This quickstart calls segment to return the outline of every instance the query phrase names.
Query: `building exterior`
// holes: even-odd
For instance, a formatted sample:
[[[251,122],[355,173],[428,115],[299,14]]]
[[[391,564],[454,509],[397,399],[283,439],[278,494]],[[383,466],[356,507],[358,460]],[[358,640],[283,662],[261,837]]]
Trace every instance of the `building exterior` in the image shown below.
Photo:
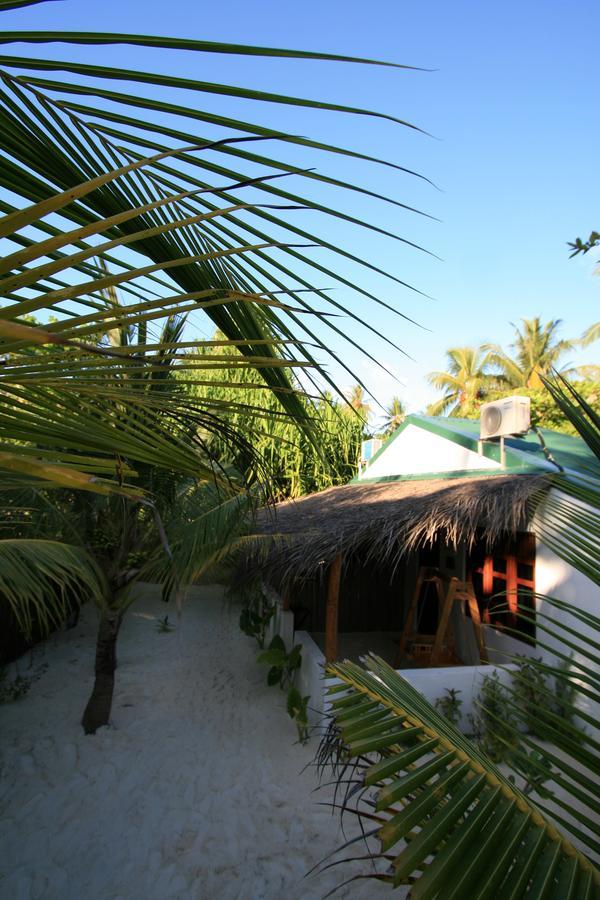
[[[544,656],[552,653],[552,637],[542,626],[550,612],[544,594],[597,613],[600,608],[600,588],[560,556],[562,528],[583,528],[578,511],[585,516],[585,506],[570,498],[562,498],[568,507],[556,512],[561,493],[548,476],[567,475],[574,481],[600,480],[599,462],[581,439],[542,429],[498,442],[480,442],[477,421],[411,415],[372,457],[352,484],[279,505],[267,532],[281,535],[281,547],[273,552],[266,568],[270,588],[280,600],[273,626],[286,640],[303,643],[302,690],[311,694],[313,707],[319,708],[324,660],[357,655],[372,650],[399,667],[408,679],[432,701],[450,687],[461,690],[465,715],[484,675],[507,663],[510,654]],[[439,573],[441,579],[457,580],[472,587],[485,628],[485,657],[480,654],[474,621],[465,604],[456,604],[451,616],[456,665],[422,666],[395,655],[412,601],[421,615],[420,629],[435,631],[442,607],[425,594],[414,600],[423,568]]]

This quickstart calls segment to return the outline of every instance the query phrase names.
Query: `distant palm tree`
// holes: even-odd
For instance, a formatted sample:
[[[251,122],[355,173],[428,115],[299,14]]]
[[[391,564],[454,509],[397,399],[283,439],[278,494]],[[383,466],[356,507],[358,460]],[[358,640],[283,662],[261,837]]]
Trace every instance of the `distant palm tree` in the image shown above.
[[[540,317],[529,319],[522,319],[522,328],[515,326],[515,339],[511,347],[512,355],[508,354],[497,345],[485,344],[482,349],[489,353],[489,360],[499,371],[498,380],[509,388],[542,388],[541,376],[550,376],[552,369],[557,369],[562,356],[576,345],[576,340],[558,340],[556,336],[562,321],[558,319],[542,324]],[[571,368],[562,372],[569,375],[577,370]]]
[[[386,435],[393,433],[402,423],[406,415],[406,410],[402,401],[398,396],[394,396],[386,409],[386,418],[383,424],[383,430]]]
[[[584,332],[580,340],[580,345],[584,347],[588,346],[600,338],[600,322],[596,322],[588,327]]]
[[[497,381],[489,372],[490,355],[481,348],[467,347],[449,348],[446,354],[449,368],[444,372],[431,372],[427,377],[430,384],[444,393],[443,397],[429,406],[427,412],[431,415],[460,415],[474,401],[483,399],[488,389],[497,385]]]
[[[362,417],[366,420],[368,419],[371,413],[371,406],[366,399],[365,393],[363,387],[357,383],[353,387],[350,393],[349,402],[350,406]]]

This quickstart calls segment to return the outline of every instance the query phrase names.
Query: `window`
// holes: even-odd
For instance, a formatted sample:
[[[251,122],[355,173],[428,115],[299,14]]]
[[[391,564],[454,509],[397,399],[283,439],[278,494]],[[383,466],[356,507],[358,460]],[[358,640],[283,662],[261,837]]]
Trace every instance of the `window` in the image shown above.
[[[511,629],[511,636],[535,644],[535,603],[533,595],[535,591],[535,536],[528,533],[519,533],[514,540],[508,540],[491,548],[487,547],[483,539],[476,543],[470,555],[469,569],[483,622],[499,628]],[[519,612],[532,621],[525,621],[517,616]]]

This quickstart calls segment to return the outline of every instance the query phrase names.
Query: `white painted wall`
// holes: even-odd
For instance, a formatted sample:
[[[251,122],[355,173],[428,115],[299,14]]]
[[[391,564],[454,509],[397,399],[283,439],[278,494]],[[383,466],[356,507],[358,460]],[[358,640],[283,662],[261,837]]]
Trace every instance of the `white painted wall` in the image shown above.
[[[484,677],[496,671],[502,684],[510,684],[510,664],[506,669],[493,665],[477,665],[479,666],[439,667],[398,670],[403,677],[431,703],[444,696],[447,688],[453,688],[460,691],[459,699],[462,701],[460,727],[467,731],[471,728],[469,717],[474,713],[474,701],[479,695]],[[313,710],[312,724],[318,722],[327,707],[325,695],[326,683],[323,676],[325,664],[325,657],[308,632],[296,632],[295,640],[303,646],[303,662],[300,681],[302,693],[311,695],[311,706]],[[333,684],[334,680],[328,679],[326,684]]]
[[[325,659],[323,654],[308,632],[302,631],[297,631],[294,636],[295,644],[302,644],[302,664],[297,674],[295,683],[302,696],[309,696],[308,711],[308,719],[311,726],[319,724],[324,714],[325,708],[325,690],[324,671]]]
[[[358,480],[388,476],[413,475],[458,471],[466,469],[497,470],[501,469],[500,463],[491,460],[448,439],[432,433],[411,423],[386,448],[377,459],[364,469],[360,475]]]

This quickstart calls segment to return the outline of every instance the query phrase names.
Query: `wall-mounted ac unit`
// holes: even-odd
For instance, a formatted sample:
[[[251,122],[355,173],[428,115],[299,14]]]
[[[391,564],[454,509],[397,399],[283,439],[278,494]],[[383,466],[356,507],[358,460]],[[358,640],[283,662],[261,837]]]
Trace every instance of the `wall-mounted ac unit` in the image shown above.
[[[480,439],[484,440],[511,435],[525,434],[530,428],[530,398],[522,396],[512,396],[488,403],[482,405],[480,411]]]

